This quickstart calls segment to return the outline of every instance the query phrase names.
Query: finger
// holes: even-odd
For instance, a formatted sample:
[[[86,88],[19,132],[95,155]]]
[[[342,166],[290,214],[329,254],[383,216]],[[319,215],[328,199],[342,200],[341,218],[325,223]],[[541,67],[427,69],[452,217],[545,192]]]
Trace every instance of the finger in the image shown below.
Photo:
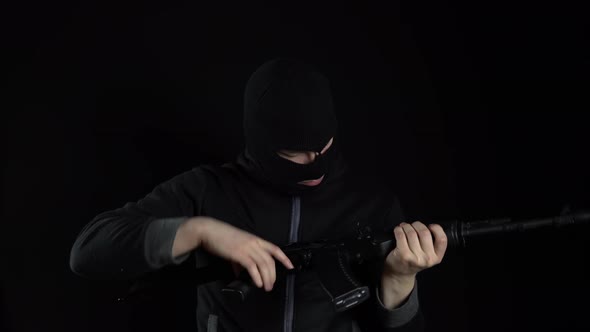
[[[397,225],[394,229],[394,233],[396,241],[396,246],[400,251],[404,252],[406,251],[411,252],[409,248],[406,236],[404,231],[402,227]]]
[[[269,242],[265,241],[261,241],[261,246],[272,255],[272,256],[278,260],[285,266],[289,269],[293,269],[295,267],[294,266],[290,260],[284,252],[277,246]]]
[[[256,262],[252,259],[248,257],[246,258],[245,258],[243,262],[239,262],[248,272],[252,280],[256,285],[259,288],[263,286],[262,278],[258,269]]]
[[[250,252],[250,257],[256,262],[257,268],[262,278],[263,283],[265,290],[269,291],[272,287],[271,277],[270,273],[270,269],[267,262],[264,257],[264,251],[255,249]]]
[[[270,253],[266,251],[261,247],[260,246],[257,250],[257,254],[263,259],[265,263],[264,267],[265,271],[268,275],[268,285],[269,287],[265,289],[268,291],[272,290],[273,287],[276,280],[276,271],[275,262],[273,258]]]
[[[417,232],[422,250],[429,256],[436,256],[434,248],[433,239],[430,229],[420,221],[417,221],[411,224]]]
[[[434,238],[434,250],[440,262],[442,259],[446,251],[448,243],[448,239],[446,234],[441,226],[437,224],[430,224],[429,227],[433,234]]]
[[[411,251],[418,259],[422,260],[425,255],[420,245],[420,242],[416,231],[412,225],[406,223],[402,223],[402,227],[406,235],[406,237],[408,241],[409,247]]]

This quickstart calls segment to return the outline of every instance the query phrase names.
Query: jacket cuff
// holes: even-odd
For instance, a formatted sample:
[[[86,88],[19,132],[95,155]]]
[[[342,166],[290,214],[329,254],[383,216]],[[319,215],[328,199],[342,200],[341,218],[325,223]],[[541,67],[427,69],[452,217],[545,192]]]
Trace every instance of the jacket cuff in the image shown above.
[[[186,260],[189,256],[190,252],[175,258],[172,257],[172,249],[178,228],[189,218],[187,217],[177,217],[175,218],[169,218],[155,219],[148,225],[145,236],[144,248],[145,258],[149,266],[153,269],[158,269],[170,264],[180,264]]]
[[[380,298],[379,286],[375,288],[376,308],[379,320],[382,326],[389,328],[396,328],[404,325],[410,322],[418,312],[419,308],[419,303],[417,285],[417,281],[408,298],[398,307],[392,310],[387,309]]]

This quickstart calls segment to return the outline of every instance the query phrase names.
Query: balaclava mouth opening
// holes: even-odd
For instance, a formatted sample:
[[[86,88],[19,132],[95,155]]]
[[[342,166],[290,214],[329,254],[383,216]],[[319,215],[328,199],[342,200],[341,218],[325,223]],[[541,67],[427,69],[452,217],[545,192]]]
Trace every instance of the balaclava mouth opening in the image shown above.
[[[281,191],[293,194],[298,194],[313,190],[322,185],[325,181],[314,187],[297,184],[301,181],[316,179],[327,174],[331,163],[335,156],[337,123],[333,108],[331,92],[328,80],[310,65],[294,59],[286,58],[278,58],[265,63],[254,72],[247,83],[244,96],[244,130],[246,145],[246,153],[254,162],[257,176]],[[317,155],[313,163],[307,164],[298,164],[279,156],[277,152],[281,150],[321,152],[331,138],[335,138],[332,146],[323,154]]]

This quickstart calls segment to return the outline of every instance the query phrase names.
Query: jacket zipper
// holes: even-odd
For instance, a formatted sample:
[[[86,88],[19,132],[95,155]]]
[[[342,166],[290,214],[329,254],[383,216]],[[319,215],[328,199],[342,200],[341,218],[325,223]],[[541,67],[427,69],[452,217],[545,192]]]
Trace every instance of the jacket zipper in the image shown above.
[[[284,321],[284,332],[292,332],[293,328],[294,304],[294,298],[295,274],[288,274],[286,282],[286,299]],[[290,229],[289,240],[289,244],[297,242],[299,238],[299,231],[301,206],[300,197],[294,196],[292,199],[292,208]]]

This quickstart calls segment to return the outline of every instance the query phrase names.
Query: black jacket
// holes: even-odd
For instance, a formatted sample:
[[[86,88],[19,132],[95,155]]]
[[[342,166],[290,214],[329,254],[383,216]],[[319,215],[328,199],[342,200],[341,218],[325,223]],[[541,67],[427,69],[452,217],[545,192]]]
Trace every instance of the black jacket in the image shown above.
[[[178,227],[191,216],[210,216],[238,227],[280,246],[291,243],[312,241],[324,238],[336,238],[355,234],[355,223],[369,225],[374,229],[391,229],[402,221],[402,213],[397,198],[390,192],[354,175],[348,168],[332,169],[318,190],[301,196],[286,196],[260,184],[246,172],[243,164],[237,162],[220,166],[201,166],[179,175],[159,185],[143,199],[118,209],[101,213],[85,226],[78,236],[71,251],[70,264],[73,271],[83,277],[97,279],[131,279],[173,264],[194,261],[195,266],[202,264],[207,255],[199,250],[174,259],[171,254],[173,241]],[[334,311],[330,298],[320,284],[316,274],[310,271],[277,280],[271,292],[257,291],[242,305],[226,303],[219,290],[226,284],[219,281],[198,285],[197,314],[198,331],[360,331],[423,331],[423,319],[418,303],[417,287],[401,306],[392,311],[384,308],[378,297],[378,285],[371,285],[371,298],[354,309],[338,313]]]

